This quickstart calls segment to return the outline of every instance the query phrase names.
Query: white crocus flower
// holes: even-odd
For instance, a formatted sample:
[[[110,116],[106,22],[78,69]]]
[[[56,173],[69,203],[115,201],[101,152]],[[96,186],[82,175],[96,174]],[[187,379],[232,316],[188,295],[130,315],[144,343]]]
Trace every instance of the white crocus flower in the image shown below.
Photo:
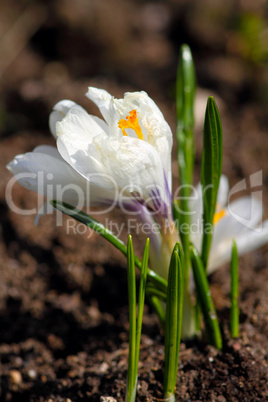
[[[156,105],[145,92],[126,93],[123,99],[116,99],[104,90],[90,87],[86,95],[100,108],[104,120],[90,115],[80,107],[74,106],[70,108],[65,117],[56,123],[57,147],[63,159],[77,172],[88,181],[105,190],[112,190],[116,182],[119,199],[129,200],[145,206],[152,211],[157,212],[166,217],[171,217],[171,159],[172,133],[162,114]],[[57,104],[59,109],[61,104]]]
[[[249,252],[263,245],[268,242],[268,221],[263,222],[260,226],[262,215],[262,202],[253,196],[244,196],[228,204],[229,192],[229,185],[227,177],[222,174],[220,182],[217,201],[217,207],[214,219],[214,230],[208,265],[208,272],[211,273],[219,267],[231,259],[232,242],[233,238],[236,242],[239,255]],[[191,201],[190,206],[192,212],[191,231],[191,240],[200,252],[201,251],[202,239],[202,196],[201,183],[196,188]]]
[[[57,103],[50,116],[49,121],[50,130],[57,140],[57,149],[49,146],[39,146],[32,152],[17,156],[7,166],[23,186],[49,197],[68,202],[78,207],[103,205],[118,205],[131,210],[141,211],[147,208],[150,212],[158,214],[166,218],[171,218],[171,159],[172,133],[162,114],[156,105],[145,92],[126,93],[124,99],[115,99],[106,91],[90,87],[86,95],[97,104],[105,120],[88,114],[82,107],[69,100],[65,100]],[[42,173],[42,185],[40,185],[40,173]],[[85,205],[80,205],[82,199]]]

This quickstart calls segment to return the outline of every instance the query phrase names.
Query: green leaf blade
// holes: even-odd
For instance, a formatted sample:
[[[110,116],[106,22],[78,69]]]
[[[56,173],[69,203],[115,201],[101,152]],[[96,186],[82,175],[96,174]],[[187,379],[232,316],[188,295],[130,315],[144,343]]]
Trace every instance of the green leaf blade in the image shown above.
[[[127,390],[127,394],[126,401],[131,401],[130,397],[133,393],[137,381],[136,364],[136,277],[135,272],[134,253],[133,249],[132,238],[130,234],[128,239],[127,254],[127,262],[128,284],[128,290],[129,312],[129,346],[128,367]]]
[[[201,309],[203,315],[208,339],[211,344],[221,351],[222,348],[222,339],[219,324],[217,317],[216,310],[212,299],[208,282],[207,278],[202,261],[195,247],[191,245],[191,256],[192,264],[195,286],[196,291],[199,305]]]
[[[201,178],[203,201],[203,228],[202,251],[202,260],[206,271],[208,262],[213,233],[213,221],[216,209],[217,197],[219,186],[222,169],[222,129],[220,117],[216,104],[213,97],[209,97],[207,103],[204,126],[203,148],[201,172]]]
[[[150,242],[149,238],[148,238],[145,246],[143,255],[141,272],[140,281],[139,295],[138,304],[137,328],[136,331],[136,360],[135,369],[137,374],[138,372],[138,364],[139,360],[140,344],[141,337],[142,323],[143,313],[144,309],[145,293],[147,278],[148,265],[149,253]]]
[[[176,89],[176,111],[178,124],[183,128],[194,128],[194,111],[193,107],[196,88],[196,77],[194,64],[191,51],[189,45],[183,44],[180,49],[179,61],[178,66],[177,72]]]
[[[238,253],[236,243],[233,239],[232,255],[231,258],[230,270],[231,272],[231,306],[230,323],[230,327],[231,337],[234,338],[239,337],[239,308],[238,304],[239,288],[239,274]]]
[[[188,45],[185,44],[181,46],[177,72],[176,89],[176,104],[177,124],[176,135],[178,144],[177,157],[179,169],[180,183],[180,200],[178,204],[175,200],[174,207],[174,216],[183,246],[185,263],[184,265],[185,273],[185,286],[188,287],[189,277],[190,262],[189,253],[190,235],[188,230],[184,231],[180,230],[181,227],[190,227],[190,217],[189,212],[188,199],[191,195],[191,191],[193,179],[194,157],[195,153],[194,144],[194,103],[196,87],[196,82],[195,69],[191,51]]]
[[[175,395],[175,391],[178,367],[179,351],[181,335],[183,306],[183,292],[184,284],[182,260],[180,258],[180,250],[178,250],[179,245],[177,244],[174,248],[171,258],[169,270],[168,287],[166,311],[165,334],[165,360],[164,383],[164,398],[171,398]]]

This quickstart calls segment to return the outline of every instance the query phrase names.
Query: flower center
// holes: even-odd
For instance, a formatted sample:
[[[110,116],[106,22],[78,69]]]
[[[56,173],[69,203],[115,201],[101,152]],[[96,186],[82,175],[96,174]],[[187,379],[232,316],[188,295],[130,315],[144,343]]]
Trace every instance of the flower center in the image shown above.
[[[215,213],[214,215],[213,222],[214,225],[218,223],[226,214],[226,210],[224,209],[220,210],[220,211]]]
[[[118,123],[118,127],[121,128],[122,131],[124,136],[127,136],[126,129],[129,128],[134,130],[137,136],[140,140],[144,140],[144,138],[137,116],[137,111],[135,110],[133,110],[128,113],[130,114],[126,116],[126,119],[120,119]]]

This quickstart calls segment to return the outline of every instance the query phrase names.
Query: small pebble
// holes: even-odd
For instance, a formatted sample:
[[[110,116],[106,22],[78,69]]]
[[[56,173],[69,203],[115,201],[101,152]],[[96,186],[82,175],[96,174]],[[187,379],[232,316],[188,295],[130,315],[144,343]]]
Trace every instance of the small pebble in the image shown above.
[[[103,374],[106,373],[109,367],[109,365],[105,362],[104,362],[100,365],[99,369],[99,373]]]
[[[29,378],[34,379],[37,377],[37,374],[35,370],[34,369],[30,369],[28,372],[28,374]]]
[[[233,348],[236,352],[237,351],[241,349],[241,345],[237,342],[233,344]]]
[[[22,383],[22,376],[20,372],[16,370],[11,370],[9,374],[10,381],[14,384],[17,384],[18,385]]]
[[[41,381],[44,383],[48,382],[47,381],[47,377],[44,375],[41,376]]]
[[[23,359],[21,357],[17,356],[15,359],[15,362],[17,366],[22,366],[23,364]]]
[[[100,398],[100,402],[117,402],[117,400],[112,397],[101,396]]]
[[[101,316],[101,314],[98,308],[94,306],[90,306],[89,308],[88,306],[88,313],[89,317],[93,320],[100,320]]]

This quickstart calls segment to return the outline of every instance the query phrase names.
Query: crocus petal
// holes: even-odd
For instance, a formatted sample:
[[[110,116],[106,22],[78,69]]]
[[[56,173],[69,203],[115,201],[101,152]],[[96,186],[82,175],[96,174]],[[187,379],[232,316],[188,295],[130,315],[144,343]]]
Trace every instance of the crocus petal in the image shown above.
[[[59,151],[63,159],[69,164],[80,174],[87,180],[91,181],[93,173],[96,173],[100,176],[98,177],[100,186],[102,186],[101,175],[103,175],[103,179],[106,172],[99,155],[99,149],[98,151],[93,143],[92,147],[93,138],[100,135],[104,136],[104,140],[108,140],[108,136],[92,117],[85,112],[74,108],[70,110],[65,119],[61,122],[57,122],[57,132],[58,136],[57,145]]]
[[[212,272],[221,265],[230,260],[231,257],[232,241],[233,238],[237,242],[238,252],[241,254],[254,249],[267,241],[267,234],[265,229],[262,234],[258,232],[259,230],[257,226],[261,219],[262,215],[262,205],[260,201],[254,197],[244,197],[231,203],[228,208],[232,215],[229,212],[227,216],[223,217],[214,227],[214,233],[211,250],[209,264],[209,272]]]
[[[90,115],[84,110],[79,109],[75,107],[75,108],[70,109],[65,118],[61,121],[57,123],[56,127],[57,137],[65,136],[65,140],[70,137],[73,141],[75,135],[75,144],[72,145],[78,149],[86,149],[89,143],[91,143],[94,137],[99,134],[103,133],[107,134],[108,129],[104,122],[99,123],[100,119],[97,119]],[[106,126],[106,130],[102,129]]]
[[[69,112],[64,120],[57,123],[57,136],[58,134],[57,146],[60,153],[64,160],[68,163],[87,180],[89,179],[89,173],[98,173],[105,174],[105,170],[102,166],[102,162],[99,158],[99,153],[92,144],[93,139],[95,136],[102,135],[106,140],[108,137],[101,125],[98,124],[95,119],[94,119],[84,111],[74,108],[69,111]],[[92,171],[89,170],[89,162],[92,167]],[[88,160],[88,155],[91,159]]]
[[[19,183],[24,187],[43,195],[48,196],[52,199],[56,197],[57,185],[60,185],[62,189],[65,186],[71,187],[71,185],[76,185],[84,191],[86,183],[81,176],[76,173],[73,169],[62,160],[49,154],[35,150],[34,152],[18,155],[6,167],[16,176]],[[77,199],[77,194],[71,190],[67,190],[64,194],[66,201],[73,202],[75,195]],[[57,150],[51,152],[49,148],[50,153],[55,153],[56,155]]]
[[[262,223],[262,226],[258,227],[256,231],[251,231],[236,239],[237,244],[238,252],[241,255],[256,249],[262,246],[268,242],[268,220],[267,220]]]
[[[221,175],[218,192],[217,199],[217,206],[219,210],[223,209],[227,203],[228,199],[229,189],[229,184],[228,179],[225,175]]]
[[[114,194],[103,190],[96,186],[92,185],[67,164],[62,158],[55,147],[47,146],[38,146],[32,152],[16,156],[6,167],[17,177],[17,181],[25,188],[36,192],[45,196],[49,199],[56,199],[60,201],[64,201],[80,208],[98,205],[111,205],[114,201]]]
[[[262,204],[257,198],[248,196],[250,197],[243,197],[232,202],[226,209],[226,215],[214,226],[214,230],[213,241],[212,246],[218,244],[227,239],[234,238],[244,233],[249,229],[254,229],[258,224],[261,220],[262,216]]]
[[[54,158],[58,159],[62,162],[63,160],[57,148],[53,146],[45,145],[41,145],[36,147],[35,147],[32,152],[42,153],[48,155],[52,156]]]
[[[194,188],[190,198],[189,201],[189,209],[191,212],[191,222],[193,223],[197,223],[201,224],[202,216],[202,204],[203,206],[202,199],[202,188],[201,183],[197,183],[199,184]]]
[[[239,256],[252,251],[260,247],[268,242],[268,221],[264,221],[262,227],[257,228],[257,231],[248,230],[240,236],[234,238],[236,242]],[[231,257],[232,245],[232,238],[228,238],[213,247],[210,256],[208,268],[209,275],[213,272],[218,268],[229,261],[230,261]]]
[[[203,208],[202,191],[202,187],[200,182],[194,189],[192,193],[191,197],[189,201],[189,208],[191,212],[191,220],[192,224],[198,224],[200,229],[199,233],[201,234],[202,228],[202,218]],[[225,206],[228,200],[229,185],[227,177],[225,175],[221,175],[220,181],[217,198],[217,209],[218,211],[222,210]]]
[[[113,98],[106,90],[92,87],[89,87],[86,96],[94,102],[98,107],[108,125],[112,125],[114,116],[114,113],[112,109],[111,102]]]
[[[53,111],[50,113],[49,120],[49,127],[51,132],[55,138],[57,138],[56,129],[56,124],[57,122],[62,120],[66,115],[71,108],[75,107],[79,109],[84,110],[81,106],[70,100],[63,100],[59,102],[53,107]]]
[[[240,254],[257,247],[267,241],[266,228],[262,235],[255,231],[262,218],[262,203],[256,197],[243,197],[232,202],[225,208],[229,195],[229,185],[226,176],[222,175],[220,182],[217,200],[217,213],[223,210],[224,215],[214,226],[214,230],[208,267],[208,273],[212,272],[231,258],[232,239],[236,240],[238,248]],[[202,190],[200,182],[192,195],[189,205],[191,213],[191,240],[200,252],[202,243]]]

